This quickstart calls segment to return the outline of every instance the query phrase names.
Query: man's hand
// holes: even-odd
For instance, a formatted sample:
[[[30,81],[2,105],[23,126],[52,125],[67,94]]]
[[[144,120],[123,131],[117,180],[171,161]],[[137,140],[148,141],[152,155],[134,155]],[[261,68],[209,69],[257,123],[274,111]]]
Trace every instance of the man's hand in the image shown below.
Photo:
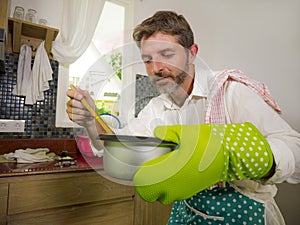
[[[245,180],[246,179],[258,180],[264,178],[272,168],[273,162],[273,157],[272,152],[266,140],[256,127],[250,123],[243,123],[239,124],[213,124],[191,125],[178,125],[157,127],[154,132],[157,138],[178,143],[179,148],[153,160],[148,161],[141,166],[134,176],[134,184],[137,192],[143,199],[150,202],[157,201],[168,204],[176,200],[181,200],[186,199],[203,190],[221,181]]]
[[[67,107],[66,111],[70,120],[71,120],[79,125],[84,127],[88,127],[96,124],[93,117],[89,111],[85,108],[81,102],[81,101],[84,97],[92,107],[97,111],[96,108],[94,101],[86,90],[82,90],[78,88],[77,91],[76,91],[69,89],[66,94],[70,98],[66,105],[67,105]]]

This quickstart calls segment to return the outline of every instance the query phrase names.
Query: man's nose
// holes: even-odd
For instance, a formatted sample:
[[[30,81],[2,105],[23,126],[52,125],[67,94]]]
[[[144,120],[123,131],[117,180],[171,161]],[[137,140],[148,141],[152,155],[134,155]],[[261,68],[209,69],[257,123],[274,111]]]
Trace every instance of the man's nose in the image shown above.
[[[164,63],[158,60],[157,61],[153,61],[152,66],[152,70],[155,74],[157,73],[161,73],[164,69]]]

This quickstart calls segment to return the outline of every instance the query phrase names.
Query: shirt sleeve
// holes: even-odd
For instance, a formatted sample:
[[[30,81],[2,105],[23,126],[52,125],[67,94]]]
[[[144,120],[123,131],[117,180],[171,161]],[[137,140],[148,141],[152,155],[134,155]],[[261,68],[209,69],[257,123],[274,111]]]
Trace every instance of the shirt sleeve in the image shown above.
[[[291,183],[300,183],[300,134],[293,129],[291,127],[286,121],[282,119],[280,115],[257,94],[241,83],[230,81],[225,93],[226,117],[230,123],[251,122],[257,127],[267,140],[272,150],[276,166],[276,172],[266,183],[280,183],[284,181]]]

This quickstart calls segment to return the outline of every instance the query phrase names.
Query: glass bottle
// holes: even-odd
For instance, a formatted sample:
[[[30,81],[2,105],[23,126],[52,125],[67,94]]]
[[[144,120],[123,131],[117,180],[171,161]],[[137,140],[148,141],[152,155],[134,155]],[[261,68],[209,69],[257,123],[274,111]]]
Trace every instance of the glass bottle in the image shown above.
[[[13,17],[20,20],[24,20],[24,8],[20,6],[16,6],[15,8]]]
[[[46,26],[47,24],[47,20],[45,19],[39,19],[39,24]]]
[[[27,14],[26,12],[25,20],[32,23],[36,23],[37,17],[37,11],[33,9],[28,9]]]

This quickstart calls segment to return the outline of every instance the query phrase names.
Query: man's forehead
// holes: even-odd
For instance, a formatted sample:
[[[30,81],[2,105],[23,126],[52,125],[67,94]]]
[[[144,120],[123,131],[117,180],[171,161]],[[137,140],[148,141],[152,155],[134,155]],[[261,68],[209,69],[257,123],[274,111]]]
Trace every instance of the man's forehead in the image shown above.
[[[177,41],[176,37],[172,36],[169,36],[174,38],[162,38],[162,39],[155,37],[157,38],[153,38],[151,37],[147,39],[142,39],[141,44],[141,51],[144,52],[151,52],[166,51],[170,51],[175,50],[181,47],[182,47]]]

